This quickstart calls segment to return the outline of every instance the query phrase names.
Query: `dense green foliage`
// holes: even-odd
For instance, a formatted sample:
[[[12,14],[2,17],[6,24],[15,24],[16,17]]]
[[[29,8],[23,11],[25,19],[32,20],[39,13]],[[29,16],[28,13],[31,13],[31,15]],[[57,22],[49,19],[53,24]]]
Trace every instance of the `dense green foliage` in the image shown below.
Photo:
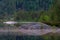
[[[45,38],[43,39],[46,40],[60,40],[59,36],[60,38],[60,36],[54,35],[46,35],[41,37]]]
[[[1,4],[1,8],[0,8],[0,22],[7,21],[8,20],[9,21],[9,20],[22,21],[25,22],[25,21],[28,22],[28,21],[34,21],[34,22],[43,22],[48,24],[56,26],[55,25],[58,25],[60,27],[60,0],[53,0],[53,3],[50,5],[48,10],[43,10],[43,9],[42,10],[34,11],[34,10],[30,10],[30,11],[23,10],[24,9],[20,10],[19,8],[17,11],[15,7],[15,2],[16,2],[16,0],[15,1],[13,0],[13,1],[12,0],[9,1],[9,0],[3,1],[3,3],[4,5]],[[60,38],[59,38],[60,36],[45,36],[43,37],[45,40],[60,40]],[[38,6],[36,6],[38,4],[31,6],[33,8],[35,6],[38,7]],[[28,4],[26,5],[25,6],[27,7],[27,6],[29,7]],[[9,11],[7,12],[7,11]],[[12,13],[10,14],[10,13]],[[22,1],[22,0],[21,0]],[[8,2],[7,1],[8,1]],[[6,2],[6,3],[5,3]],[[26,3],[26,2],[25,2]],[[31,4],[30,4],[31,5]],[[6,8],[5,8],[6,7]],[[5,8],[5,9],[4,8]],[[12,14],[12,15],[11,15]],[[0,24],[1,25],[1,24]]]
[[[60,25],[60,8],[59,3],[60,5],[59,0],[54,0],[52,4],[51,5],[53,6],[49,6],[51,7],[47,10],[42,10],[44,9],[37,11],[32,10],[30,11],[20,10],[15,13],[14,14],[14,20],[19,21],[30,21],[43,22],[47,22],[52,25],[59,25],[60,27],[59,23]]]
[[[59,0],[54,0],[52,1],[52,0],[50,0],[48,1],[48,0],[44,1],[43,0],[41,1],[42,3],[40,4],[40,7],[39,7],[39,4],[38,3],[40,3],[40,1],[39,0],[36,0],[35,1],[33,0],[31,2],[26,0],[26,1],[21,0],[19,1],[19,0],[10,0],[10,1],[6,0],[5,1],[3,0],[2,0],[0,5],[1,5],[1,8],[0,8],[1,10],[0,10],[0,21],[15,20],[15,21],[36,21],[36,22],[44,22],[45,24],[46,22],[52,25],[56,25],[56,24],[59,25],[60,24],[60,1]],[[47,9],[47,8],[45,8],[46,6],[43,6],[45,1],[45,3],[47,5],[48,8],[48,10],[44,10],[44,9]],[[16,9],[16,5],[19,4],[20,6],[17,6],[17,8],[19,8],[20,7],[20,9]],[[26,11],[28,8],[30,9],[31,8],[31,10],[30,11]],[[39,10],[40,7],[42,6],[43,8]],[[34,2],[34,3],[31,3],[31,2]],[[25,6],[22,6],[22,5],[25,5]],[[21,9],[23,7],[24,9]],[[2,4],[4,4],[4,6]],[[31,4],[33,4],[32,6]],[[34,7],[35,9],[33,9]],[[17,1],[17,4],[16,4]],[[36,10],[37,7],[37,10]],[[28,2],[30,2],[28,3]],[[35,4],[37,4],[35,5]],[[26,3],[27,2],[27,3]],[[21,3],[21,4],[20,4]],[[23,4],[22,3],[23,3]],[[29,4],[30,3],[30,4]],[[47,3],[47,4],[46,3]],[[21,7],[22,6],[22,7]],[[32,7],[32,8],[31,8]],[[36,7],[36,8],[35,7]]]

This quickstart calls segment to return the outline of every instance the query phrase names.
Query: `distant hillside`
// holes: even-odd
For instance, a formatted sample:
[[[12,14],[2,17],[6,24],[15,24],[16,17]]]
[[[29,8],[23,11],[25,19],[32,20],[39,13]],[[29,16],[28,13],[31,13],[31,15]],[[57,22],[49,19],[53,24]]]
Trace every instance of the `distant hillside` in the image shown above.
[[[50,0],[29,0],[31,1],[25,0],[26,1],[20,0],[0,0],[0,14],[4,14],[6,11],[7,14],[11,14],[19,10],[22,10],[23,9],[27,11],[34,10],[38,11],[36,10],[42,10],[42,9],[46,10],[50,7],[48,6],[52,4],[52,1]]]
[[[16,3],[16,9],[23,9],[28,11],[32,10],[36,11],[44,9],[42,10],[48,10],[50,4],[51,6],[52,2],[51,0],[26,0],[22,1],[22,0],[21,1],[17,0]]]

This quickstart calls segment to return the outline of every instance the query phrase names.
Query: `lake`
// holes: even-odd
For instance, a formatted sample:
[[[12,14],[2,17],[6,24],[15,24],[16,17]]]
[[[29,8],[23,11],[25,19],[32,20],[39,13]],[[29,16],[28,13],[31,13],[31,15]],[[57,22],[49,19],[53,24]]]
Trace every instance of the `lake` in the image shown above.
[[[17,33],[13,33],[11,32],[11,35],[10,35],[10,32],[11,30],[14,30],[13,32],[15,31],[16,32],[17,30],[15,29],[15,27],[21,30],[23,28],[23,29],[26,29],[27,28],[29,30],[29,27],[30,29],[40,29],[41,26],[43,29],[50,29],[52,27],[48,25],[42,23],[32,23],[30,24],[30,23],[28,23],[26,24],[26,23],[23,23],[23,24],[19,25],[19,27],[16,25],[16,26],[13,26],[14,25],[0,24],[0,40],[44,40],[44,38],[41,35],[39,36],[39,35],[34,35],[32,36],[32,34],[31,35],[25,35],[25,34],[27,34],[28,32],[26,32],[27,30],[25,31],[24,30],[22,32],[25,33],[24,35],[13,35]],[[50,38],[50,35],[49,38],[48,37],[46,37],[48,40],[52,39]],[[35,34],[35,32],[38,33],[37,31],[34,31],[34,34]],[[5,31],[8,30],[7,33]],[[29,33],[31,33],[30,31]],[[2,36],[1,34],[3,34]],[[58,33],[58,30],[57,30]],[[60,31],[60,29],[59,30]],[[33,33],[33,31],[32,32]],[[5,35],[5,34],[7,34]],[[42,25],[41,25],[42,24]],[[3,30],[2,29],[3,29]],[[15,29],[15,30],[14,30]],[[50,31],[50,30],[49,30]],[[45,31],[44,31],[45,32]],[[20,33],[21,34],[21,33]],[[54,39],[55,39],[55,38]]]
[[[9,35],[9,33],[6,35],[0,35],[0,40],[45,40],[40,36],[33,35],[35,36],[28,35],[30,36],[26,35],[19,35],[21,36],[17,35]],[[5,27],[9,28],[10,26],[2,24],[0,24],[0,29],[3,28],[7,28]],[[13,26],[12,28],[14,28]]]
[[[20,36],[16,35],[18,36],[10,35],[1,35],[0,38],[0,40],[45,40],[40,36],[32,36],[24,35]]]

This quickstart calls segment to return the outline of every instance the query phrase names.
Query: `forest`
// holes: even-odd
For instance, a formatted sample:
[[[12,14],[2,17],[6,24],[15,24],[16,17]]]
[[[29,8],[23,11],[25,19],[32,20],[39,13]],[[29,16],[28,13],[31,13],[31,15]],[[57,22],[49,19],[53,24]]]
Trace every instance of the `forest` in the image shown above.
[[[15,21],[21,21],[26,22],[24,21],[28,21],[32,22],[30,21],[37,22],[42,22],[48,24],[48,25],[57,26],[59,27],[60,25],[59,26],[60,22],[60,1],[58,0],[31,0],[33,1],[25,0],[26,1],[20,0],[9,0],[11,1],[7,0],[0,0],[0,21],[14,20]]]
[[[0,22],[8,21],[12,21],[25,22],[41,22],[52,26],[53,27],[59,27],[60,29],[60,0],[0,0]],[[60,40],[60,37],[59,39],[60,36],[58,36],[56,34],[53,36],[49,35],[45,35],[42,37],[46,40]]]

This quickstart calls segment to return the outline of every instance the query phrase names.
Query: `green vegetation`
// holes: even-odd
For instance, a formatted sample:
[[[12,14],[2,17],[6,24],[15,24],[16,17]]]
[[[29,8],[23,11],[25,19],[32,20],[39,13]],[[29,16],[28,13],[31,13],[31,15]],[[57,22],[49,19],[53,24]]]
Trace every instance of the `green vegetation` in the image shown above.
[[[54,0],[54,3],[53,1],[52,6],[50,6],[49,10],[43,11],[45,10],[35,11],[28,11],[20,10],[14,13],[13,16],[13,20],[18,21],[29,21],[42,22],[52,25],[60,26],[59,23],[60,25],[60,8],[59,3],[60,5],[59,0]]]
[[[50,6],[49,10],[47,10],[46,11],[42,9],[42,10],[39,10],[39,11],[33,11],[32,9],[31,11],[19,10],[19,11],[16,11],[14,10],[13,14],[12,15],[7,15],[7,12],[5,12],[3,15],[0,15],[0,22],[3,22],[3,21],[9,21],[9,20],[19,21],[20,22],[20,21],[26,22],[27,21],[28,22],[29,21],[29,22],[32,21],[32,22],[42,22],[50,25],[52,25],[53,28],[54,26],[60,27],[60,0],[53,0],[52,6]],[[60,40],[60,36],[54,35],[53,36],[52,35],[45,35],[43,37],[46,40]],[[3,24],[0,24],[0,26],[3,26]],[[12,0],[11,1],[13,3]],[[16,3],[14,2],[14,3]],[[13,9],[15,9],[13,8]],[[13,5],[13,4],[12,4]],[[35,6],[35,5],[34,5]],[[14,7],[14,6],[13,6]]]
[[[43,10],[35,11],[34,10],[28,11],[22,10],[14,11],[12,15],[7,15],[7,12],[6,12],[1,16],[0,17],[1,18],[0,21],[15,20],[16,21],[25,21],[23,22],[27,21],[28,23],[28,21],[41,22],[52,25],[56,25],[60,26],[59,23],[60,25],[60,5],[58,4],[60,4],[59,0],[54,0],[54,3],[53,1],[52,6],[49,6],[51,7],[47,10],[46,11],[42,9]]]
[[[45,39],[43,40],[60,40],[59,36],[60,38],[60,36],[52,33],[49,35],[45,35],[41,36]]]

